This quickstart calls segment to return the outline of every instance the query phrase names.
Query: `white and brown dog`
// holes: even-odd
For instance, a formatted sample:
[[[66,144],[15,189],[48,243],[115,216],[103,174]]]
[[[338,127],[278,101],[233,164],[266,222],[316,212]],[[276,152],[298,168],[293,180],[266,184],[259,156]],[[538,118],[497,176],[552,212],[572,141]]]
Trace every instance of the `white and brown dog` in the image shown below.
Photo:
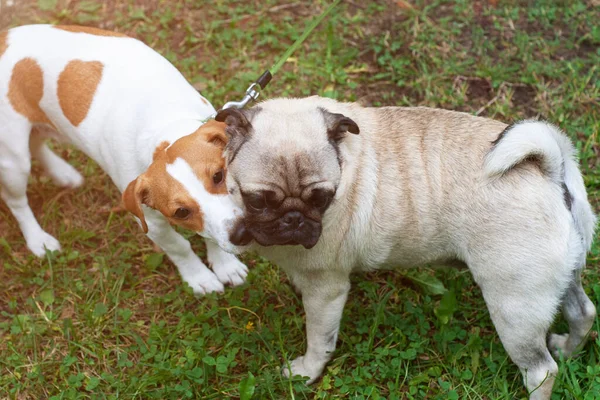
[[[11,29],[0,34],[0,178],[1,196],[17,220],[29,248],[37,256],[45,255],[45,250],[60,250],[59,242],[41,228],[28,204],[26,189],[33,155],[57,185],[69,187],[81,186],[83,178],[76,170],[47,147],[43,139],[50,137],[71,142],[98,163],[122,192],[125,207],[136,215],[148,236],[161,247],[178,268],[183,278],[197,294],[223,290],[223,284],[237,285],[244,281],[248,269],[236,257],[221,249],[231,249],[227,229],[237,209],[227,195],[225,184],[225,166],[221,154],[226,141],[222,127],[218,122],[201,123],[216,111],[166,59],[141,42],[123,35],[93,28],[70,26],[30,25]],[[214,274],[192,250],[190,244],[169,225],[176,224],[196,232],[206,238],[208,260],[213,265]]]

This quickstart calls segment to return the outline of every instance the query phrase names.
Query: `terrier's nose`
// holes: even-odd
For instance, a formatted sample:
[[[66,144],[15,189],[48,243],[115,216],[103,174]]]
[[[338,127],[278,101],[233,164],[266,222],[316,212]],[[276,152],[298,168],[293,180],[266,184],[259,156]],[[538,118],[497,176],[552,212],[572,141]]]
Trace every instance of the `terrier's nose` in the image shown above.
[[[253,237],[251,233],[247,230],[243,222],[239,222],[230,233],[229,238],[230,242],[234,245],[239,246],[244,246],[248,244],[252,241]]]

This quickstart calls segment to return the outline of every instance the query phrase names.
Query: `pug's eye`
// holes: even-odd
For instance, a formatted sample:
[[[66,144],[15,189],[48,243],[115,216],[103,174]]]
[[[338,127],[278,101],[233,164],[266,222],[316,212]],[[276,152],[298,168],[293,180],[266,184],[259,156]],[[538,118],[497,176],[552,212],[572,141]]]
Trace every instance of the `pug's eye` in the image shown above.
[[[224,176],[224,174],[223,170],[221,170],[219,171],[213,175],[212,180],[213,178],[213,183],[216,185],[220,184],[223,180]]]
[[[258,212],[262,211],[266,208],[275,209],[279,207],[283,200],[283,199],[277,199],[277,195],[274,191],[266,190],[261,192],[244,195],[244,200],[247,207],[253,211]]]
[[[253,194],[251,195],[245,196],[245,202],[248,207],[254,211],[262,211],[266,206],[266,200],[263,194]]]
[[[192,212],[188,209],[183,207],[181,207],[177,209],[173,215],[174,218],[184,220],[184,219],[188,218],[191,213]]]
[[[316,208],[322,208],[326,207],[329,203],[331,199],[332,195],[330,193],[320,189],[317,189],[313,190],[309,199],[309,203]]]
[[[266,206],[272,209],[274,209],[278,208],[283,200],[282,198],[281,200],[277,198],[277,194],[273,191],[264,191],[263,194],[265,201]]]

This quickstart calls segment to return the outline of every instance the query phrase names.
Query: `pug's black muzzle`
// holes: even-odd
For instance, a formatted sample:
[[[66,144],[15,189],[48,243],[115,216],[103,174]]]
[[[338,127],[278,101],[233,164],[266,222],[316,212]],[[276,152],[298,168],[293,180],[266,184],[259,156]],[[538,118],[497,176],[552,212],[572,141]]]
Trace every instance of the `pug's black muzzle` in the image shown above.
[[[297,211],[292,211],[275,220],[266,222],[252,221],[250,215],[237,223],[230,235],[230,240],[233,245],[242,246],[249,244],[253,239],[262,246],[285,245],[301,245],[308,249],[314,247],[317,243],[320,237],[322,229],[321,223],[304,217],[303,214]]]

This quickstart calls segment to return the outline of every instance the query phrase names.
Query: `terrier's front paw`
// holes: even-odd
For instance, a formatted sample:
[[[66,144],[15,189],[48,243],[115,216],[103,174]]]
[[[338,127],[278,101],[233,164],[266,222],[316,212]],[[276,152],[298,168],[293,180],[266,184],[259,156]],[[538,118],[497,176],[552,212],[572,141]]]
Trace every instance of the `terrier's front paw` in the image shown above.
[[[196,296],[201,296],[210,293],[217,292],[222,293],[224,290],[224,286],[211,271],[207,269],[206,271],[202,271],[192,276],[184,278],[184,281],[192,288],[193,292]]]
[[[236,286],[243,284],[248,273],[248,269],[246,265],[233,256],[232,256],[226,260],[222,260],[219,264],[213,264],[213,270],[220,282],[227,285]]]
[[[325,366],[325,363],[314,362],[316,363],[305,362],[305,356],[300,356],[290,362],[289,367],[286,363],[282,368],[282,372],[285,377],[289,378],[295,376],[300,376],[309,378],[306,382],[307,385],[314,383],[321,374]]]
[[[59,241],[49,234],[43,231],[32,236],[26,238],[27,246],[33,254],[39,257],[44,257],[46,253],[46,249],[52,251],[61,250],[61,247]]]

